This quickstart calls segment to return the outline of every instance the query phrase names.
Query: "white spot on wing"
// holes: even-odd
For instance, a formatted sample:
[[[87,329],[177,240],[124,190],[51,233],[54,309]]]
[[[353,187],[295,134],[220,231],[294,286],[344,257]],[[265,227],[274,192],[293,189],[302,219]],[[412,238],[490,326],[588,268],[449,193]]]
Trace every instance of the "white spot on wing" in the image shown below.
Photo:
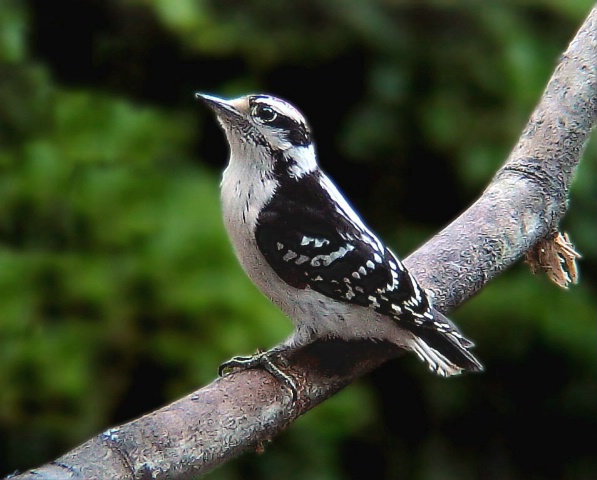
[[[309,257],[304,255],[300,255],[300,256],[295,262],[296,265],[300,265],[308,261],[309,261]]]
[[[314,237],[303,236],[301,240],[301,246],[305,246],[311,244],[311,243],[315,246],[313,247],[319,248],[330,243],[329,240],[325,239],[314,238]]]
[[[401,307],[395,304],[392,304],[390,308],[399,314],[403,313]]]
[[[313,258],[311,262],[311,266],[321,266],[322,261],[324,266],[329,266],[333,262],[345,256],[350,251],[354,250],[354,246],[349,244],[348,245],[341,247],[336,251],[331,253],[328,255],[318,255]]]
[[[287,262],[297,257],[298,255],[293,251],[289,250],[282,258],[283,258],[283,260]]]
[[[375,308],[379,308],[380,306],[380,305],[375,296],[368,296],[368,299],[370,303],[371,307]]]

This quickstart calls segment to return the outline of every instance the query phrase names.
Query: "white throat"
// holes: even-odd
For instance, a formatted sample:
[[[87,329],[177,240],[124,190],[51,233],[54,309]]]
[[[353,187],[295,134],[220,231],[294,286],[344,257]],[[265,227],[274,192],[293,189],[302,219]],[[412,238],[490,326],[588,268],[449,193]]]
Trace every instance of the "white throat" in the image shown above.
[[[228,165],[224,171],[221,184],[221,195],[225,224],[227,229],[248,228],[252,230],[256,224],[258,216],[262,208],[272,197],[278,185],[272,174],[270,169],[266,168],[267,160],[262,156],[267,154],[264,150],[244,148],[233,150]]]

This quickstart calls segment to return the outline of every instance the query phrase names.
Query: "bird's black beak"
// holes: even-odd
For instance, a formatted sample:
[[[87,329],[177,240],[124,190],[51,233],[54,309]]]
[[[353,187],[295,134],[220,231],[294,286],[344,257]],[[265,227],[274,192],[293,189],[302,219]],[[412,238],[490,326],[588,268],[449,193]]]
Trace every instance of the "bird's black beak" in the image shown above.
[[[200,100],[212,109],[219,118],[224,121],[237,121],[243,117],[242,113],[229,102],[223,99],[213,96],[197,92],[194,97]]]

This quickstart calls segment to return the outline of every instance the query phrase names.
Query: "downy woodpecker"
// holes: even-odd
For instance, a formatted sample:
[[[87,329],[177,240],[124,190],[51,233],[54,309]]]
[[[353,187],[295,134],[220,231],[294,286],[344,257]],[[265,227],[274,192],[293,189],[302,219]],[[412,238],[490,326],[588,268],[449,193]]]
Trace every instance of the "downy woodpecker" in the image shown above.
[[[474,344],[462,336],[452,322],[432,307],[429,297],[401,262],[364,223],[326,174],[319,168],[309,127],[304,117],[289,103],[269,95],[248,95],[230,101],[198,93],[197,97],[212,109],[224,131],[230,148],[229,162],[221,182],[221,198],[225,225],[236,254],[245,272],[261,291],[295,323],[296,330],[280,347],[248,357],[236,357],[221,366],[220,373],[230,369],[262,366],[287,385],[296,397],[294,381],[278,368],[275,357],[286,348],[304,345],[319,339],[360,339],[389,341],[400,347],[415,352],[437,375],[448,376],[467,371],[480,371],[483,367],[468,350]]]

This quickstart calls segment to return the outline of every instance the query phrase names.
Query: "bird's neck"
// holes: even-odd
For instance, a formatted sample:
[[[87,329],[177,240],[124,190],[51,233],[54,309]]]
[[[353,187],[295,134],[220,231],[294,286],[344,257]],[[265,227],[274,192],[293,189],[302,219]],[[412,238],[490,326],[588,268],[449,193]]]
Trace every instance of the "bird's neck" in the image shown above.
[[[263,163],[256,158],[254,151],[249,157],[245,151],[240,157],[237,152],[232,152],[228,165],[223,174],[221,185],[221,198],[226,229],[246,229],[250,231],[255,226],[259,213],[264,205],[271,199],[278,185],[277,181],[269,170],[265,169]]]

